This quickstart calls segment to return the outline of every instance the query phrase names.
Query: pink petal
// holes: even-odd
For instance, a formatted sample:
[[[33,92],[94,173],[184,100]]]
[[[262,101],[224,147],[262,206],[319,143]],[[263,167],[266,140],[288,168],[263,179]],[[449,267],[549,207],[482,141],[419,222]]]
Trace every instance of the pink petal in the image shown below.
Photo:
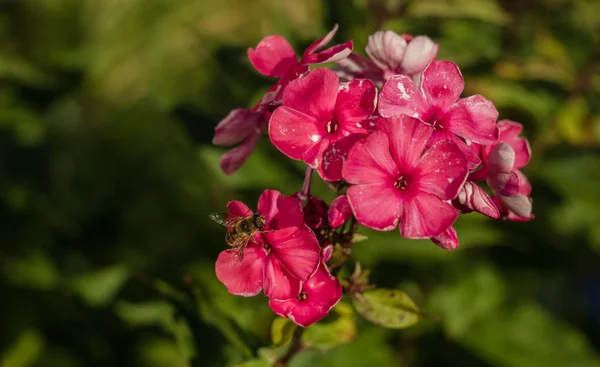
[[[366,184],[392,182],[396,179],[398,174],[396,165],[391,156],[388,142],[388,138],[385,132],[377,131],[364,140],[357,142],[350,151],[342,170],[342,175],[345,180],[353,184]]]
[[[381,69],[370,60],[359,55],[352,53],[347,58],[337,61],[336,65],[333,69],[340,78],[340,80],[347,82],[357,78],[364,78],[372,80],[378,88],[381,88],[383,84],[383,75]]]
[[[238,217],[244,217],[251,216],[253,215],[253,211],[245,204],[239,201],[230,201],[227,206],[228,210],[228,215]]]
[[[346,123],[358,123],[366,119],[372,115],[375,110],[377,103],[377,90],[373,82],[367,79],[356,79],[351,82],[342,84],[338,93],[335,107],[334,120]]]
[[[531,194],[532,188],[530,183],[526,176],[520,171],[518,170],[514,172],[516,174],[518,178],[518,185],[519,187],[518,194],[523,195],[529,196]]]
[[[275,77],[282,77],[292,68],[298,64],[297,58],[293,49],[286,39],[279,35],[266,36],[257,46],[256,49],[248,48],[248,58],[257,71],[266,76]]]
[[[458,238],[456,231],[453,226],[449,226],[448,228],[436,236],[431,238],[432,242],[433,242],[438,246],[444,249],[449,250],[457,249],[459,245]]]
[[[387,81],[384,85],[379,97],[378,112],[383,117],[388,117],[401,114],[405,114],[414,117],[420,117],[424,115],[428,106],[421,92],[417,87],[409,76],[405,75],[396,75]]]
[[[220,166],[224,173],[228,175],[232,174],[239,169],[250,155],[255,148],[259,140],[260,136],[260,131],[256,131],[250,135],[239,145],[231,149],[221,157],[220,162]]]
[[[339,88],[339,80],[336,74],[330,70],[321,68],[309,72],[307,76],[294,80],[287,86],[283,93],[283,105],[289,108],[297,110],[315,118],[322,123],[331,121]]]
[[[377,184],[355,185],[348,188],[346,194],[350,205],[358,222],[365,226],[376,230],[385,231],[390,231],[396,227],[402,210],[402,202],[400,192],[390,183],[379,183]]]
[[[495,124],[498,117],[498,112],[492,102],[479,95],[475,95],[470,97],[461,99],[450,110],[448,116],[448,120],[444,122],[444,127],[457,135],[473,142],[485,145],[494,144],[498,139],[498,129]]]
[[[501,144],[494,145],[487,157],[487,161],[488,169],[491,173],[509,173],[513,171],[515,160],[515,153],[513,149],[509,144],[505,143],[499,143]]]
[[[417,36],[411,40],[406,48],[401,65],[404,74],[410,74],[408,75],[419,73],[436,57],[438,50],[438,45],[432,41],[428,36]]]
[[[323,47],[331,41],[336,33],[338,29],[338,24],[335,24],[331,31],[323,37],[313,42],[306,50],[304,54],[305,56],[313,53]]]
[[[532,201],[530,197],[523,195],[516,195],[514,196],[500,196],[500,199],[503,205],[511,212],[522,218],[530,218],[532,215]]]
[[[322,137],[322,133],[317,125],[318,123],[315,118],[297,110],[285,106],[281,106],[274,111],[269,122],[269,135],[273,145],[290,158],[298,160],[303,159],[303,155],[307,150],[320,141]]]
[[[523,127],[520,123],[510,120],[505,119],[498,122],[499,135],[499,139],[503,141],[510,141],[508,140],[518,139],[518,137],[522,131]]]
[[[388,134],[392,156],[398,167],[402,170],[410,170],[416,166],[429,139],[433,132],[433,128],[414,118],[404,115],[390,117],[380,128]]]
[[[463,206],[492,218],[499,218],[500,214],[499,210],[490,196],[480,187],[471,181],[467,181],[457,195],[458,202]]]
[[[365,50],[373,62],[382,69],[396,70],[402,62],[407,44],[406,40],[401,36],[390,30],[385,31],[379,31],[369,36],[367,45]]]
[[[343,44],[335,45],[320,52],[307,55],[303,56],[302,63],[305,64],[320,64],[325,63],[336,62],[345,58],[349,56],[353,49],[353,41],[349,41]]]
[[[266,229],[271,230],[278,230],[277,233],[282,234],[279,230],[290,229],[290,234],[294,232],[304,224],[304,217],[301,205],[299,201],[292,197],[283,195],[279,191],[273,190],[265,190],[258,200],[257,211],[266,218]]]
[[[415,239],[435,237],[454,223],[458,215],[456,209],[451,205],[432,194],[421,192],[416,195],[412,198],[403,201],[403,207],[400,229],[402,236]]]
[[[349,219],[352,215],[352,210],[348,202],[346,195],[341,195],[334,199],[331,203],[328,214],[328,221],[331,228],[336,228],[340,226]]]
[[[243,296],[247,297],[256,295],[262,290],[263,284],[263,269],[265,262],[266,254],[261,246],[249,244],[246,248],[241,262],[234,257],[233,253],[228,250],[221,252],[216,263],[216,273],[217,277],[227,288],[231,294]]]
[[[327,216],[328,206],[325,201],[313,195],[309,195],[303,210],[304,214],[304,221],[310,228],[317,229],[321,228],[324,222],[326,222]]]
[[[527,165],[531,156],[531,149],[527,140],[527,139],[518,137],[522,130],[522,125],[516,122],[508,120],[503,120],[498,122],[497,126],[499,130],[498,142],[504,142],[510,144],[513,148],[515,152],[515,163],[514,165],[515,169],[519,169]]]
[[[465,156],[467,164],[467,168],[470,170],[474,170],[476,168],[482,163],[477,152],[472,145],[468,145],[460,138],[447,130],[440,129],[434,131],[431,137],[428,142],[428,146],[430,146],[441,140],[449,140],[453,142],[462,152]]]
[[[263,233],[263,237],[272,248],[272,256],[276,257],[281,264],[295,277],[302,281],[308,280],[318,267],[320,254],[320,246],[313,231],[305,225],[304,225],[291,235],[283,236],[276,231]]]
[[[259,126],[259,121],[262,117],[262,113],[257,112],[247,109],[234,109],[215,127],[215,134],[212,141],[213,145],[228,146],[236,144],[242,141],[251,134]]]
[[[457,65],[449,61],[437,61],[433,60],[424,70],[421,80],[421,88],[429,105],[437,106],[442,110],[446,110],[459,99],[464,87],[464,81],[461,73]]]
[[[322,248],[321,255],[322,259],[321,259],[323,264],[327,262],[331,257],[333,253],[334,247],[332,244],[330,244]]]
[[[300,291],[301,284],[300,280],[295,277],[283,267],[275,256],[271,255],[266,257],[263,276],[264,291],[266,296],[272,299],[285,300],[297,297]]]
[[[468,173],[465,156],[457,146],[452,142],[447,140],[443,140],[436,143],[430,148],[426,152],[422,157],[418,165],[416,173],[418,176],[419,189],[426,192],[433,194],[444,200],[450,200],[455,197],[465,181]]]
[[[350,150],[357,142],[367,135],[354,134],[336,141],[327,147],[322,154],[322,164],[317,167],[318,172],[324,180],[331,182],[342,180],[342,172],[344,163],[347,159]]]
[[[324,135],[320,141],[305,151],[301,159],[314,169],[319,169],[322,165],[323,159],[323,155],[325,151],[331,144],[328,135]],[[319,171],[319,174],[323,175],[322,171]]]

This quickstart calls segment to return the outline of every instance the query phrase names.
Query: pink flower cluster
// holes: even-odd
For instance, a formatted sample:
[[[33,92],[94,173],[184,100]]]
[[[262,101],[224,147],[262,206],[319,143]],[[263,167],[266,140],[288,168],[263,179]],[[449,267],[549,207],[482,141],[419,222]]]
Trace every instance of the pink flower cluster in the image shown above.
[[[354,42],[350,41],[320,51],[334,36],[337,26],[328,34],[308,47],[299,61],[289,43],[282,36],[269,36],[248,52],[250,62],[261,74],[279,79],[254,108],[233,110],[215,129],[214,144],[227,146],[239,144],[222,157],[221,166],[228,175],[239,168],[251,153],[261,135],[266,132],[271,143],[290,159],[306,162],[325,181],[335,183],[340,195],[329,206],[320,199],[308,195],[306,202],[267,190],[259,201],[258,210],[267,220],[266,230],[254,235],[240,266],[230,267],[230,252],[224,251],[217,262],[217,275],[231,293],[245,296],[258,294],[263,288],[275,313],[306,326],[320,319],[339,301],[342,292],[339,281],[329,273],[326,263],[331,253],[329,240],[317,234],[322,226],[333,232],[351,218],[363,226],[380,231],[389,231],[398,227],[403,238],[430,239],[445,250],[458,248],[458,237],[453,225],[459,214],[476,211],[492,218],[526,221],[532,218],[531,186],[521,170],[529,161],[531,152],[527,139],[519,137],[523,126],[510,120],[497,121],[499,114],[493,103],[481,95],[461,97],[465,83],[458,66],[450,61],[436,60],[438,45],[426,36],[399,35],[391,31],[380,31],[369,37],[365,57],[352,52]],[[242,203],[230,202],[230,213],[247,216],[253,213]],[[310,65],[335,62],[333,70],[322,68],[311,70]]]

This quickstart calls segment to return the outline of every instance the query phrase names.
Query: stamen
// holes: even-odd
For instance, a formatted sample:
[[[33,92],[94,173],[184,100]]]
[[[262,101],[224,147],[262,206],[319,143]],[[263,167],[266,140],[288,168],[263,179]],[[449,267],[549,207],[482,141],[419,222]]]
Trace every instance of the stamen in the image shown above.
[[[305,291],[301,291],[299,295],[297,297],[298,300],[306,300],[307,296],[306,292]]]
[[[408,184],[407,179],[403,176],[399,176],[394,185],[397,188],[401,190],[405,190],[406,189]]]
[[[333,133],[337,131],[338,127],[338,126],[337,122],[329,121],[326,125],[326,129],[327,133]]]

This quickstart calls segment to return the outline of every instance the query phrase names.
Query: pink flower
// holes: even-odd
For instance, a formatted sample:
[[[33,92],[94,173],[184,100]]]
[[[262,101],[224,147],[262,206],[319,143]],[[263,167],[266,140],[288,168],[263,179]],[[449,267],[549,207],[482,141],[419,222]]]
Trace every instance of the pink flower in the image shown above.
[[[329,273],[325,263],[331,254],[331,246],[327,246],[323,251],[323,260],[320,264],[318,269],[307,282],[302,283],[301,290],[297,297],[287,300],[277,300],[271,299],[268,304],[274,312],[280,316],[290,319],[297,324],[303,327],[306,327],[320,320],[327,315],[332,308],[338,303],[342,296],[342,287],[339,279]]]
[[[481,180],[485,179],[488,185],[498,197],[495,202],[505,217],[516,220],[527,220],[533,218],[532,212],[532,201],[529,196],[531,192],[531,186],[525,175],[520,170],[530,161],[531,151],[527,139],[518,137],[522,130],[522,125],[516,122],[508,120],[498,121],[499,137],[496,143],[486,147],[480,147],[482,165],[480,169],[474,172],[469,176],[469,180]]]
[[[412,36],[407,34],[399,35],[392,31],[379,31],[370,36],[366,48],[370,60],[356,54],[351,54],[348,58],[338,61],[340,76],[349,80],[356,78],[368,78],[373,80],[379,87],[394,75],[403,74],[414,76],[420,73],[437,55],[438,45],[426,36]]]
[[[432,242],[441,248],[448,250],[452,250],[458,248],[459,244],[458,237],[456,231],[452,225],[445,230],[439,234],[431,238]]]
[[[336,181],[341,179],[342,166],[349,150],[355,142],[368,135],[369,131],[362,124],[375,110],[377,94],[374,84],[368,80],[359,79],[347,84],[340,84],[337,75],[328,69],[317,69],[305,76],[290,83],[283,93],[283,105],[274,111],[269,124],[269,135],[273,144],[281,151],[292,159],[301,160],[317,170],[326,181]]]
[[[327,214],[329,207],[325,201],[313,195],[309,195],[304,208],[304,221],[310,228],[314,229],[318,229],[327,224]]]
[[[287,299],[297,297],[300,291],[300,282],[308,280],[318,267],[320,247],[314,233],[304,224],[302,210],[299,202],[295,198],[286,196],[274,190],[266,190],[259,199],[257,212],[266,218],[264,232],[255,234],[246,247],[242,261],[236,260],[232,251],[226,250],[221,252],[216,263],[216,274],[218,278],[227,288],[232,295],[251,296],[258,294],[264,287],[265,295],[274,299]],[[228,204],[229,215],[235,217],[244,217],[253,215],[252,211],[244,204],[238,201],[233,201]]]
[[[456,196],[468,173],[465,158],[460,150],[452,141],[440,140],[425,151],[426,144],[433,132],[432,128],[413,118],[403,115],[388,118],[381,131],[377,131],[355,145],[350,152],[343,169],[343,179],[354,185],[347,189],[348,200],[358,222],[373,229],[387,231],[394,229],[400,221],[400,231],[403,236],[409,238],[431,238],[446,230],[456,219],[458,214],[455,208],[447,202]]]
[[[336,228],[340,226],[349,219],[352,215],[352,210],[350,206],[346,195],[341,195],[334,199],[331,203],[328,213],[328,221],[331,228]]]
[[[401,75],[394,76],[386,82],[381,93],[378,111],[381,116],[386,117],[403,114],[417,118],[434,127],[435,131],[432,142],[441,139],[447,139],[456,143],[465,155],[469,164],[469,169],[475,168],[480,162],[474,150],[465,143],[462,139],[483,145],[493,144],[498,138],[498,131],[496,124],[498,112],[492,102],[479,95],[475,95],[467,98],[460,98],[464,85],[464,81],[459,69],[454,63],[447,61],[432,61],[423,72],[419,89],[409,76]]]
[[[482,188],[472,181],[466,181],[453,202],[454,206],[462,212],[467,213],[472,211],[476,211],[489,217],[498,219],[500,216],[500,212],[493,200]]]

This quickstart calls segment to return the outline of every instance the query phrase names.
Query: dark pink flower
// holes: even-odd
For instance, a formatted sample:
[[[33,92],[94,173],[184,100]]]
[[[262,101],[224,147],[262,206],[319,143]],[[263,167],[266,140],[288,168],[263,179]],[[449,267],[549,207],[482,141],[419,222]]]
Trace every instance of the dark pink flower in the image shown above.
[[[242,261],[236,260],[234,254],[231,250],[221,251],[216,263],[216,274],[218,278],[227,288],[230,293],[243,296],[252,296],[258,294],[264,287],[265,295],[274,299],[288,299],[298,296],[300,289],[300,282],[308,280],[318,267],[320,247],[314,233],[304,224],[302,210],[299,202],[295,198],[286,196],[274,190],[266,190],[259,199],[257,212],[266,218],[264,232],[254,235],[245,249]],[[231,201],[228,206],[230,216],[239,217],[252,216],[253,212],[244,204],[238,201]]]
[[[527,139],[518,137],[522,130],[522,125],[516,122],[508,120],[498,121],[499,137],[497,143],[484,147],[480,147],[480,153],[482,165],[478,170],[470,174],[469,180],[486,180],[488,185],[498,197],[494,201],[499,208],[503,217],[516,220],[527,220],[533,218],[532,212],[532,201],[529,196],[531,192],[531,186],[525,175],[519,170],[529,163],[531,155],[531,150]]]
[[[350,206],[346,195],[341,195],[334,199],[331,203],[328,213],[328,221],[331,228],[336,228],[340,226],[349,219],[352,215],[352,210]]]
[[[468,172],[464,155],[452,141],[440,140],[426,150],[426,144],[433,132],[432,128],[415,119],[405,115],[390,117],[380,131],[375,132],[355,145],[350,152],[343,169],[343,179],[354,185],[347,189],[348,200],[358,222],[373,229],[386,231],[394,229],[400,221],[400,231],[403,236],[409,238],[430,238],[438,235],[449,227],[456,219],[458,214],[455,208],[447,202],[455,197],[465,181]]]
[[[423,72],[419,88],[407,75],[397,75],[387,81],[381,92],[378,111],[381,116],[386,117],[403,114],[417,118],[433,127],[436,131],[433,139],[448,139],[456,143],[466,156],[471,170],[480,163],[472,148],[467,145],[464,140],[484,145],[493,144],[498,138],[498,130],[496,123],[498,112],[492,102],[479,95],[464,98],[460,98],[464,85],[464,81],[459,69],[454,63],[447,61],[432,61]]]
[[[304,221],[310,228],[314,229],[318,229],[327,223],[327,215],[329,207],[325,201],[313,195],[309,195],[304,208]]]
[[[340,84],[337,75],[328,69],[318,69],[311,72],[306,76],[291,82],[285,90],[283,96],[283,105],[275,110],[271,117],[269,125],[269,135],[273,144],[281,151],[292,159],[301,160],[317,170],[324,179],[330,181],[340,180],[342,167],[349,150],[355,142],[368,135],[369,131],[362,123],[375,111],[377,92],[374,84],[368,80],[358,79],[346,84]]]
[[[314,275],[306,282],[302,283],[300,292],[297,297],[287,300],[277,300],[271,299],[268,304],[274,312],[280,316],[290,319],[297,324],[303,327],[306,327],[320,320],[327,315],[332,308],[338,303],[342,296],[343,291],[339,279],[329,273],[325,263],[330,255],[325,254],[327,248],[324,248],[323,259]]]
[[[411,76],[419,74],[437,56],[438,45],[426,36],[399,35],[392,31],[379,31],[370,36],[366,48],[370,60],[356,54],[352,54],[347,58],[337,62],[340,76],[348,80],[356,78],[368,78],[374,81],[379,87],[394,75],[403,74]]]

